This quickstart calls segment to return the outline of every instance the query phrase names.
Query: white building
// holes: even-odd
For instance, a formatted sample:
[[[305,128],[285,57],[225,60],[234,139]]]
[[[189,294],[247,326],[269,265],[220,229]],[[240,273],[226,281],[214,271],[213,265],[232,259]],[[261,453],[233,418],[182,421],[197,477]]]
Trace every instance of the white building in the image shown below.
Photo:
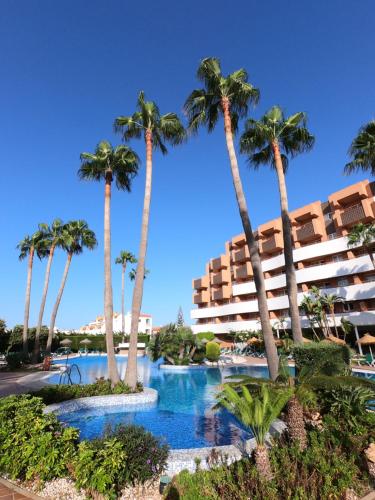
[[[94,334],[105,334],[105,325],[104,316],[98,316],[94,321],[87,324],[79,328],[78,333]],[[144,333],[148,335],[152,333],[152,316],[148,314],[141,313],[139,320],[138,333]],[[113,333],[122,333],[122,314],[114,312],[113,317]],[[125,316],[125,333],[130,335],[131,321],[131,314],[129,311]]]

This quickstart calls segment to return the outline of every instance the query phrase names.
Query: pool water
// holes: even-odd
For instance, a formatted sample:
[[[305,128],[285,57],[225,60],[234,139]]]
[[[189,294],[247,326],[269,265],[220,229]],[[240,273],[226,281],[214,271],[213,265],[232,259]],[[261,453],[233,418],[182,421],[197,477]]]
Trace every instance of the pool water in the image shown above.
[[[177,372],[161,369],[158,363],[152,363],[146,358],[138,358],[138,375],[143,385],[158,390],[159,398],[157,407],[129,411],[119,407],[83,410],[59,416],[61,420],[69,425],[79,428],[81,439],[91,439],[102,435],[106,427],[118,424],[135,424],[143,426],[157,436],[161,437],[174,449],[209,447],[233,444],[251,437],[250,433],[240,426],[239,422],[226,410],[212,411],[218,387],[229,375],[246,374],[256,377],[268,377],[268,369],[264,367],[246,367],[200,368]],[[107,377],[107,356],[90,357],[70,359],[69,364],[77,363],[82,375],[82,383],[90,383],[101,377]],[[121,378],[124,379],[127,357],[116,357]],[[49,383],[58,383],[60,375],[56,374],[49,379]],[[73,382],[79,382],[74,369],[72,373]]]

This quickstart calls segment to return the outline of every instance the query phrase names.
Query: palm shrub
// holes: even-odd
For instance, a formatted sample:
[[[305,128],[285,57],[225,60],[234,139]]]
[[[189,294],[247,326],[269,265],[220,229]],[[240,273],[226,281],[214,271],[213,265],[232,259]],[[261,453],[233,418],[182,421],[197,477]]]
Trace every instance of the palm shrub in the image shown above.
[[[200,341],[195,337],[190,328],[187,327],[177,328],[173,323],[163,328],[155,335],[151,337],[147,349],[148,357],[154,362],[163,357],[168,364],[177,365],[185,365],[192,361],[197,350],[201,345]]]
[[[353,227],[350,231],[348,235],[348,247],[351,248],[361,246],[363,246],[370,258],[372,263],[373,268],[375,269],[375,260],[373,254],[375,247],[375,227],[374,223],[368,224],[359,223]]]
[[[216,342],[208,341],[206,345],[206,356],[209,361],[214,362],[218,361],[218,360],[220,356],[220,347]]]
[[[349,155],[352,159],[345,167],[345,173],[350,174],[359,171],[368,172],[373,175],[375,175],[375,120],[373,120],[361,127],[357,135],[353,140],[349,149]]]
[[[229,385],[225,384],[223,390],[218,396],[218,405],[222,406],[239,419],[242,424],[251,429],[256,441],[255,456],[255,461],[258,472],[265,480],[271,480],[273,475],[269,459],[268,450],[266,446],[266,437],[274,420],[278,417],[291,395],[291,390],[281,390],[273,391],[265,385],[262,385],[258,395],[252,395],[246,386],[242,385],[239,392]]]
[[[303,371],[304,373],[330,375],[343,375],[348,373],[350,369],[350,359],[351,355],[350,348],[345,345],[339,345],[326,341],[316,343],[311,343],[303,345],[294,346],[292,350],[297,372]]]

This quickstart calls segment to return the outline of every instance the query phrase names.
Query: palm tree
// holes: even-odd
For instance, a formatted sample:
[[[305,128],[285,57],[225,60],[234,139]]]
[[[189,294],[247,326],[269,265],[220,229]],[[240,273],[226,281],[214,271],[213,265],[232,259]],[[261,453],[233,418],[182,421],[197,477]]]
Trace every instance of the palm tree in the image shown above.
[[[63,274],[62,279],[55,303],[52,311],[46,349],[47,354],[50,354],[51,350],[57,313],[61,300],[65,286],[71,262],[73,255],[78,255],[82,253],[85,248],[92,250],[97,246],[97,242],[95,234],[88,226],[87,222],[83,220],[79,220],[75,221],[71,221],[64,225],[61,236],[61,246],[67,253],[67,259]]]
[[[133,291],[131,329],[130,335],[128,361],[126,369],[125,382],[132,388],[136,388],[137,378],[137,346],[138,324],[142,303],[146,253],[147,249],[152,180],[152,159],[153,149],[159,149],[163,155],[168,152],[164,142],[168,142],[172,145],[177,145],[184,141],[185,135],[184,127],[175,113],[168,113],[161,116],[157,105],[152,101],[145,101],[145,96],[143,90],[138,94],[137,110],[132,116],[121,116],[116,119],[114,125],[115,131],[122,133],[125,140],[144,137],[146,148],[146,178],[140,242],[136,277]]]
[[[360,128],[358,135],[354,139],[349,149],[349,155],[353,160],[345,165],[345,173],[348,174],[359,171],[370,172],[374,177],[375,173],[375,119]]]
[[[237,131],[239,118],[244,117],[247,112],[249,104],[258,102],[259,96],[259,90],[249,83],[247,72],[242,68],[225,77],[222,73],[220,63],[217,58],[206,58],[201,61],[197,73],[197,78],[204,84],[204,88],[195,90],[190,94],[185,103],[185,111],[189,120],[189,128],[192,132],[196,132],[200,126],[206,126],[209,132],[213,131],[221,114],[224,118],[224,129],[231,170],[238,206],[249,251],[257,294],[261,324],[264,336],[267,358],[270,374],[273,379],[277,376],[278,364],[278,357],[269,316],[264,279],[258,246],[253,233],[239,171],[237,159],[233,141],[233,134]]]
[[[371,260],[373,268],[375,269],[375,261],[373,253],[375,248],[375,227],[374,223],[368,224],[359,223],[353,227],[348,235],[348,247],[363,246],[367,252]]]
[[[256,441],[255,456],[256,467],[260,476],[267,480],[273,479],[273,475],[266,444],[266,438],[271,426],[274,421],[280,414],[291,395],[290,390],[284,390],[270,391],[266,384],[262,384],[261,388],[258,395],[252,395],[246,386],[242,385],[239,392],[229,385],[225,384],[223,390],[218,396],[218,405],[222,406],[238,418],[243,425],[251,429]]]
[[[126,267],[127,263],[134,264],[138,261],[133,254],[127,251],[121,251],[119,257],[116,257],[115,264],[121,264],[122,268],[122,296],[121,300],[122,322],[122,332],[125,336],[125,308],[124,304],[125,294],[125,277]]]
[[[333,323],[336,336],[337,337],[339,336],[337,327],[336,323],[335,312],[334,313],[335,304],[338,303],[343,302],[343,298],[337,295],[333,294],[322,294],[321,297],[321,301],[323,305],[327,308],[331,316]]]
[[[131,281],[135,281],[136,277],[137,269],[134,268],[133,267],[129,273],[129,278]],[[145,268],[144,275],[144,279],[146,279],[146,278],[150,272],[150,270],[146,269]]]
[[[139,161],[137,154],[128,146],[120,145],[115,148],[107,141],[101,141],[97,146],[94,154],[88,153],[81,153],[81,159],[82,163],[78,173],[80,179],[88,180],[101,181],[105,181],[104,224],[104,276],[105,280],[104,293],[104,308],[108,370],[109,377],[113,386],[119,382],[119,377],[114,352],[113,329],[113,302],[111,268],[111,217],[110,213],[111,207],[111,190],[112,182],[115,178],[116,185],[118,189],[130,192],[132,179],[138,173]]]
[[[30,236],[28,235],[17,245],[17,249],[20,251],[19,260],[23,260],[28,256],[27,278],[26,291],[24,314],[23,333],[22,340],[23,338],[23,351],[24,355],[28,355],[28,326],[30,305],[32,274],[34,256],[36,251],[39,258],[43,257],[45,254],[42,243],[41,243],[43,239],[42,232],[39,230]]]
[[[38,360],[40,352],[40,334],[42,325],[45,306],[48,291],[51,267],[54,254],[56,248],[61,247],[64,242],[62,234],[63,230],[63,224],[61,219],[55,219],[49,227],[47,224],[39,225],[43,230],[43,245],[48,253],[48,257],[45,275],[44,285],[39,313],[37,326],[35,336],[35,340],[33,354],[33,361],[35,364]]]
[[[302,343],[303,339],[298,307],[297,292],[297,287],[293,256],[293,245],[285,176],[288,164],[288,156],[293,157],[300,153],[310,150],[314,143],[314,138],[306,128],[306,115],[302,112],[286,117],[280,107],[274,106],[258,121],[251,118],[246,121],[245,131],[241,137],[240,144],[241,152],[248,155],[249,165],[256,169],[263,164],[267,164],[276,170],[280,196],[281,216],[283,232],[286,280],[293,338],[296,343]]]
[[[316,324],[319,326],[324,334],[324,330],[322,322],[322,307],[320,303],[316,299],[309,295],[305,295],[300,305],[301,308],[306,315],[309,321],[313,333],[318,341],[320,340],[319,336],[315,329]]]

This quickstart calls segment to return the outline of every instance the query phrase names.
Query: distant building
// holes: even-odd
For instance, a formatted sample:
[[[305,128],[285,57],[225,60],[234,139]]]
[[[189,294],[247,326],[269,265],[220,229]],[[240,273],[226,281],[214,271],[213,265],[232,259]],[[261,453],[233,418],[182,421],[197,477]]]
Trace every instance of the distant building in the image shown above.
[[[105,334],[105,325],[104,316],[98,316],[94,321],[87,324],[79,328],[78,333],[94,334]],[[138,333],[152,334],[152,316],[148,314],[141,313],[139,320]],[[113,317],[113,333],[122,333],[122,314],[114,312]],[[130,335],[131,321],[131,314],[129,311],[125,316],[125,333]]]

